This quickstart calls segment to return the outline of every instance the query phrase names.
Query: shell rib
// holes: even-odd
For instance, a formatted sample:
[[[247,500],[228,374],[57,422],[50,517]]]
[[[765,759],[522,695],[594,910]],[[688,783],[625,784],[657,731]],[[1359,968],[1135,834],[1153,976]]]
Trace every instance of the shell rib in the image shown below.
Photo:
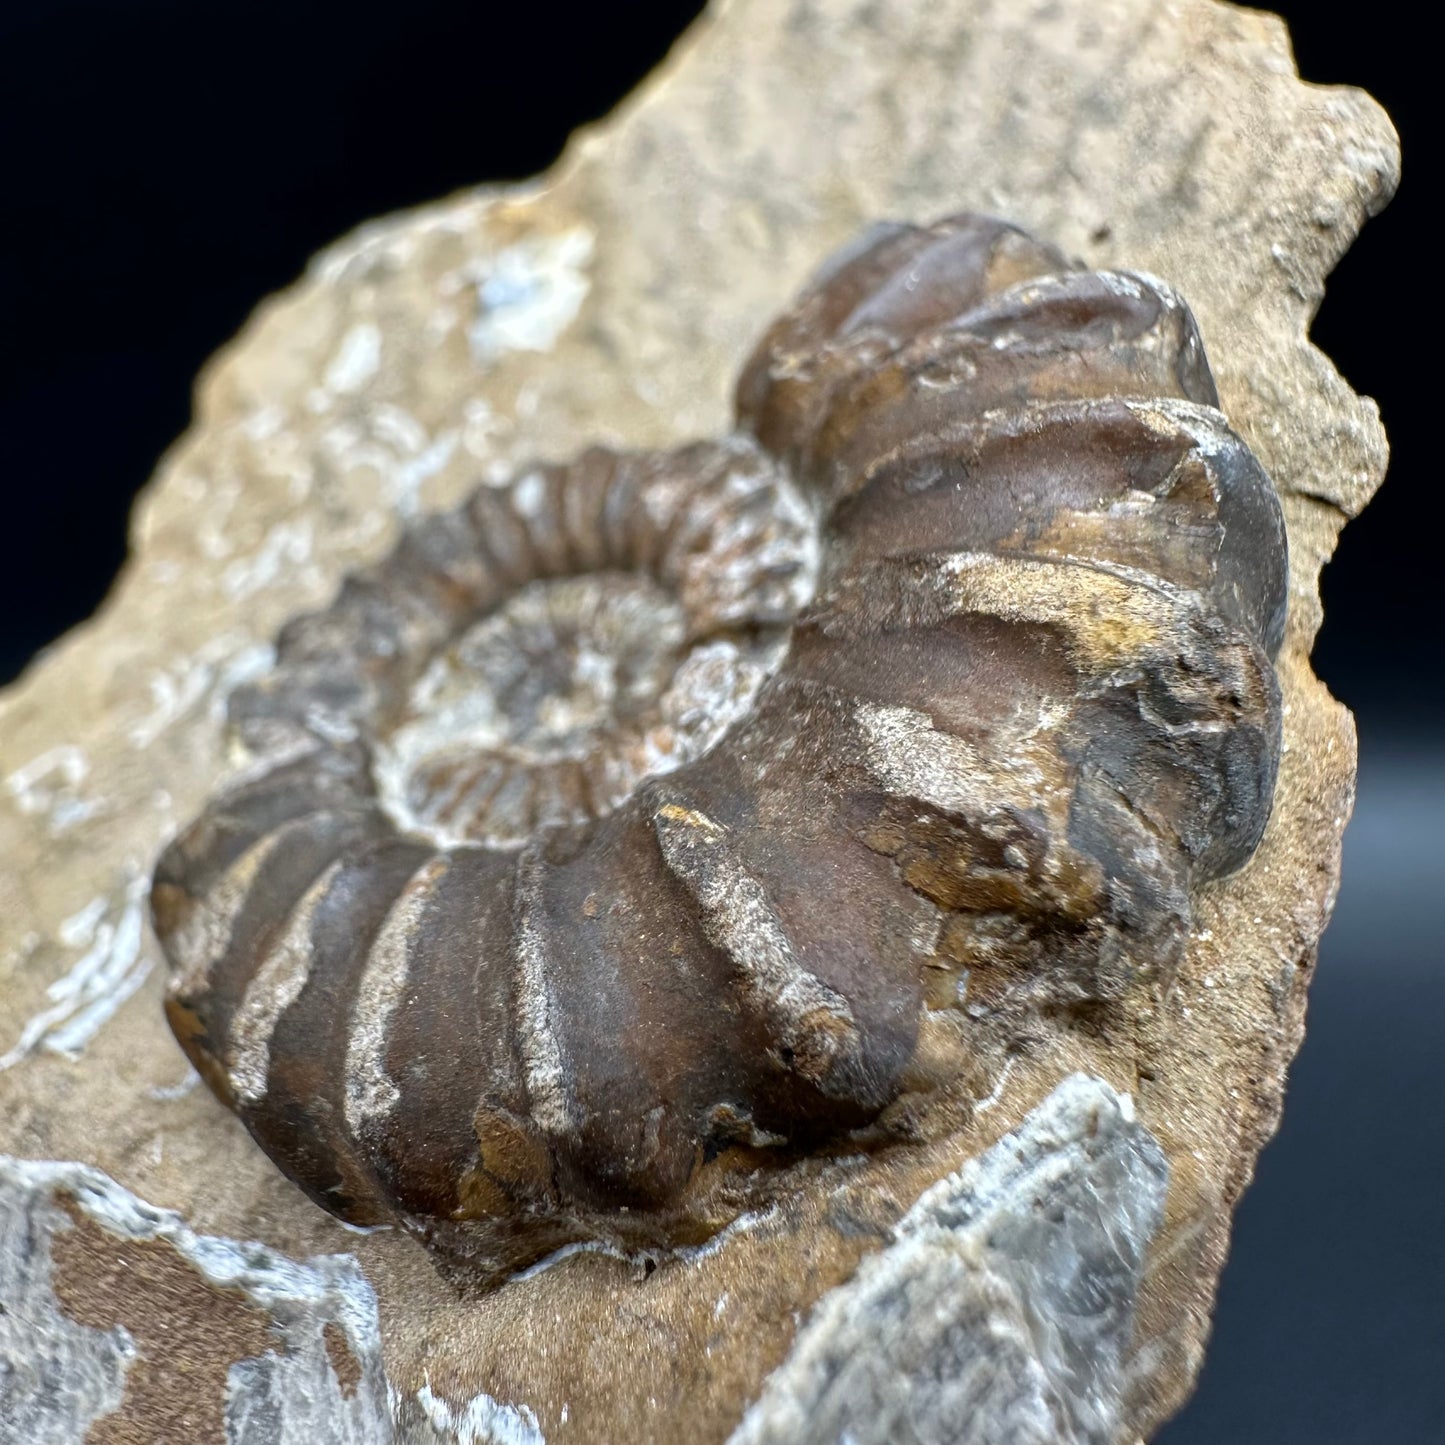
[[[260,761],[247,781],[220,793],[159,861],[153,895],[155,925],[173,967],[167,1013],[191,1060],[281,1168],[322,1206],[357,1224],[398,1222],[425,1238],[452,1269],[488,1281],[581,1238],[654,1249],[697,1241],[782,1188],[811,1152],[886,1144],[890,1106],[909,1091],[947,1086],[919,1062],[954,1020],[1015,1020],[1043,1007],[1110,1008],[1130,985],[1165,986],[1190,924],[1190,890],[1245,863],[1267,822],[1280,742],[1274,658],[1285,621],[1285,534],[1272,485],[1222,416],[1193,317],[1167,285],[1141,274],[1088,272],[1006,223],[963,215],[928,227],[878,226],[831,263],[764,337],[739,380],[735,435],[662,453],[586,452],[570,465],[536,467],[411,530],[391,556],[347,581],[333,605],[284,629],[273,674],[231,696],[231,724]]]

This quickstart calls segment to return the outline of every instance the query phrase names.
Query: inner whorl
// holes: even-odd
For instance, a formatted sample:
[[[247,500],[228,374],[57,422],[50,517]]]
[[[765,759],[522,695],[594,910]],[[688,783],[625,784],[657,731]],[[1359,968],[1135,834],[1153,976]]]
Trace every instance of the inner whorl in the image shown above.
[[[368,779],[385,818],[399,831],[444,847],[467,843],[516,848],[541,830],[602,819],[627,799],[639,784],[698,758],[744,715],[786,652],[792,620],[812,596],[817,576],[817,518],[776,462],[744,438],[643,456],[590,451],[569,466],[530,469],[503,487],[482,487],[461,507],[433,518],[383,561],[347,584],[333,606],[296,621],[282,636],[276,673],[232,695],[230,715],[245,741],[262,755],[295,748],[297,731],[330,744],[360,744],[369,760]]]

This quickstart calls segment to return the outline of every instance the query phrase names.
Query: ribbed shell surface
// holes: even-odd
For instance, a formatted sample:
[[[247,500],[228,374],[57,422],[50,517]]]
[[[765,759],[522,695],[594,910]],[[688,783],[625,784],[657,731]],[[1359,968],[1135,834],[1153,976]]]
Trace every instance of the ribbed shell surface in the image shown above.
[[[1142,274],[1080,271],[1051,247],[987,217],[957,216],[928,227],[879,225],[829,264],[763,338],[738,382],[735,434],[655,454],[589,450],[570,464],[534,467],[409,530],[395,551],[280,635],[274,672],[231,696],[230,723],[255,760],[166,851],[155,874],[153,919],[172,966],[168,1016],[196,1068],[288,1176],[326,1208],[357,1224],[400,1222],[463,1274],[491,1281],[577,1239],[654,1249],[696,1242],[781,1189],[810,1152],[889,1146],[892,1107],[908,1093],[947,1085],[923,1065],[924,1043],[959,1018],[1015,1020],[1034,1009],[1108,1010],[1128,986],[1165,987],[1190,925],[1190,890],[1247,862],[1268,817],[1279,747],[1278,650],[1285,611],[1285,535],[1273,486],[1223,417],[1192,314],[1166,284]]]

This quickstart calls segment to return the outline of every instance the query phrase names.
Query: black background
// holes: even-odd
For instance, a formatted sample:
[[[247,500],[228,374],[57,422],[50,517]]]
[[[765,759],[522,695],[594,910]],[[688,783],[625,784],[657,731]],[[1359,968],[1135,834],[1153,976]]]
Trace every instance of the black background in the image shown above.
[[[503,6],[444,0],[0,0],[0,684],[102,600],[124,556],[127,509],[163,450],[187,425],[193,374],[263,296],[295,279],[311,253],[364,219],[484,180],[528,177],[548,166],[576,125],[604,114],[664,55],[697,4]],[[1427,165],[1439,138],[1426,132],[1430,83],[1416,80],[1411,60],[1429,49],[1408,0],[1347,8],[1295,0],[1284,6],[1305,78],[1368,88],[1395,117],[1407,156],[1403,194],[1365,232],[1334,275],[1312,334],[1355,387],[1379,399],[1393,446],[1392,473],[1379,497],[1349,529],[1323,581],[1327,619],[1316,653],[1317,670],[1358,715],[1362,758],[1359,811],[1347,837],[1345,881],[1312,994],[1310,1034],[1293,1074],[1284,1125],[1242,1206],[1200,1392],[1160,1439],[1172,1445],[1441,1445],[1445,1440],[1445,1270],[1441,1106],[1445,970],[1436,903],[1445,884],[1445,688],[1436,621],[1441,568],[1426,449],[1440,386],[1429,349],[1440,327]]]

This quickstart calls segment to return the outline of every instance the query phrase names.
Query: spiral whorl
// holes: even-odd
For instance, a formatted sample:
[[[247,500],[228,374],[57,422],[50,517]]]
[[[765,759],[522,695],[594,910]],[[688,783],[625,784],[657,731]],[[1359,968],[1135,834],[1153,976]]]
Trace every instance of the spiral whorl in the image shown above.
[[[487,1279],[581,1237],[656,1248],[699,1239],[782,1185],[801,1153],[868,1126],[905,1090],[924,1087],[919,1039],[967,1015],[1012,1024],[1041,1005],[1111,1006],[1134,981],[1165,983],[1189,927],[1191,887],[1245,863],[1267,820],[1279,745],[1279,699],[1272,664],[1284,617],[1285,534],[1270,482],[1223,419],[1193,317],[1168,286],[1141,274],[1083,271],[1012,226],[966,215],[927,228],[880,226],[831,263],[768,332],[740,377],[736,435],[659,454],[585,453],[570,465],[535,467],[410,530],[390,557],[348,580],[334,604],[285,628],[271,676],[232,695],[230,719],[258,766],[216,798],[159,862],[155,924],[172,964],[169,1017],[189,1056],[285,1172],[327,1208],[356,1223],[400,1222]]]

